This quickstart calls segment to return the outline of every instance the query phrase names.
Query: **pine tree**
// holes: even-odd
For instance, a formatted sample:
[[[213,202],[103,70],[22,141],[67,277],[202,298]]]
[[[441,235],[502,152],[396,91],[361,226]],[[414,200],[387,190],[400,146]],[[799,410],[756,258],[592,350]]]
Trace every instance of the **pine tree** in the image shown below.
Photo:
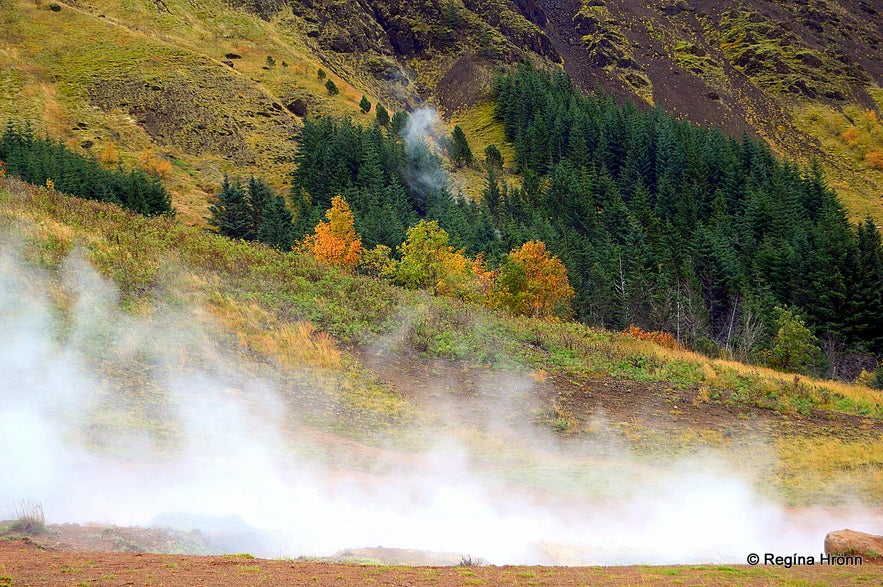
[[[292,214],[288,209],[282,196],[271,195],[264,208],[257,238],[260,242],[281,250],[290,250],[294,242],[292,220]]]
[[[495,144],[489,144],[485,150],[485,165],[488,170],[493,169],[499,172],[503,167],[503,157]]]
[[[269,186],[261,179],[251,176],[247,185],[247,205],[249,209],[252,223],[251,228],[252,234],[259,235],[265,210],[268,205],[272,202],[274,195]]]
[[[214,227],[215,232],[231,238],[250,240],[254,239],[253,222],[245,191],[238,180],[231,181],[225,174],[216,202],[209,206],[210,216],[206,218],[210,226]]]
[[[473,156],[467,141],[465,134],[460,126],[455,126],[453,130],[450,138],[449,157],[452,162],[459,168],[465,165],[471,165],[473,160]]]
[[[859,225],[857,235],[857,249],[855,273],[855,282],[850,291],[850,301],[847,313],[849,339],[865,341],[868,349],[872,352],[879,354],[883,353],[883,244],[880,233],[871,217],[866,217],[865,221]]]
[[[367,114],[370,110],[372,105],[370,101],[363,95],[361,99],[359,104],[360,110],[363,114]]]
[[[378,102],[375,107],[375,115],[377,124],[384,127],[388,126],[390,122],[390,117],[388,112],[386,108],[382,104]]]
[[[397,111],[393,116],[391,120],[391,128],[393,132],[396,136],[400,136],[404,131],[408,124],[410,118],[407,112],[403,111]]]

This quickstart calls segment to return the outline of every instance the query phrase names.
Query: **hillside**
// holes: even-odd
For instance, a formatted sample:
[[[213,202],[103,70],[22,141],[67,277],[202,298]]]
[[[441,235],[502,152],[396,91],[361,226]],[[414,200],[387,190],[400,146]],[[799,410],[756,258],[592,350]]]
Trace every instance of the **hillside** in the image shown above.
[[[783,374],[661,347],[630,336],[577,325],[511,317],[490,310],[320,268],[308,258],[223,239],[161,217],[146,220],[110,205],[76,200],[7,180],[0,191],[4,244],[2,297],[5,352],[17,359],[4,365],[6,419],[0,437],[15,457],[5,464],[11,501],[41,499],[49,520],[200,528],[220,551],[322,555],[367,545],[474,553],[494,561],[627,561],[630,547],[642,552],[642,561],[716,560],[735,561],[740,543],[782,535],[813,550],[826,529],[875,520],[881,498],[883,403],[880,391]],[[657,538],[673,530],[666,513],[709,516],[718,524],[751,519],[741,538],[716,538],[712,549],[688,539],[675,553],[660,550],[656,539],[625,546],[637,536],[628,521],[647,505],[655,503],[649,524]],[[563,522],[596,503],[606,503],[612,517],[592,520],[607,547]],[[468,537],[453,529],[479,510],[484,530]],[[414,537],[409,529],[443,521],[444,531]],[[530,530],[536,519],[545,519],[540,555]],[[390,525],[378,536],[373,511],[385,511]],[[34,462],[50,464],[40,479],[25,473]],[[68,484],[79,490],[60,496],[54,488]],[[164,497],[144,487],[175,488]],[[710,541],[715,531],[707,527],[700,534]],[[30,394],[13,393],[26,382]]]
[[[491,142],[502,143],[501,129],[489,116],[487,93],[495,67],[526,59],[564,69],[587,90],[597,89],[719,128],[736,137],[745,132],[768,141],[776,151],[805,163],[812,157],[822,157],[830,179],[857,220],[869,213],[883,222],[881,151],[881,12],[867,1],[761,2],[664,2],[650,6],[626,1],[531,1],[508,3],[491,0],[373,3],[348,3],[269,0],[240,1],[204,0],[197,5],[179,0],[128,2],[94,0],[65,3],[4,0],[0,40],[0,116],[23,118],[86,151],[157,167],[167,176],[183,220],[199,224],[224,172],[257,172],[282,188],[291,169],[292,135],[303,112],[370,119],[358,112],[362,94],[395,110],[432,102],[467,131],[477,153]],[[342,90],[331,97],[316,73],[322,67]],[[458,182],[469,192],[480,191],[480,180],[467,173]]]
[[[68,533],[136,549],[139,531],[88,530],[93,524],[172,529],[179,542],[144,531],[148,549],[351,558],[370,546],[434,553],[468,553],[498,563],[588,564],[742,562],[747,551],[816,552],[826,531],[846,526],[873,532],[883,518],[883,395],[879,389],[787,372],[789,367],[869,383],[883,340],[881,316],[883,186],[883,12],[865,0],[706,1],[544,0],[357,0],[0,0],[0,118],[8,163],[0,172],[0,380],[0,508],[0,536],[51,546],[65,540],[54,522],[81,523]],[[298,224],[283,236],[308,235],[342,194],[375,264],[350,273],[307,255],[205,231],[209,207],[227,176],[258,175],[283,195]],[[528,274],[515,255],[526,244],[557,266],[561,296],[542,317],[520,302]],[[419,220],[427,242],[437,237],[446,274],[400,272],[408,230]],[[478,161],[467,165],[434,153],[455,124],[462,127]],[[800,361],[775,356],[777,336],[789,329],[810,341]],[[394,124],[433,126],[437,108],[444,126],[415,139]],[[29,127],[97,160],[78,159],[51,141],[34,140]],[[249,209],[244,222],[253,240],[266,210]],[[389,125],[374,125],[379,103],[395,114]],[[484,164],[489,144],[498,145],[502,165]],[[55,187],[127,206],[78,200]],[[10,177],[30,167],[38,187]]]

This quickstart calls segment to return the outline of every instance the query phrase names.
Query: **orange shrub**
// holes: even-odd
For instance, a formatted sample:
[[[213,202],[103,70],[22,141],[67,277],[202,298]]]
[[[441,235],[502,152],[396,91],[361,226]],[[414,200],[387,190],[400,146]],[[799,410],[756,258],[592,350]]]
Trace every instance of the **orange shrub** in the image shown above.
[[[146,171],[154,174],[163,179],[168,179],[171,175],[172,169],[172,165],[170,161],[161,156],[156,154],[152,149],[148,149],[141,154],[139,158],[140,166]]]
[[[864,158],[866,163],[870,168],[878,170],[883,170],[883,150],[879,149],[875,149],[866,153]]]
[[[847,145],[852,146],[856,145],[858,142],[858,133],[856,127],[852,126],[841,134],[841,138]]]
[[[648,341],[672,350],[678,348],[678,343],[672,334],[666,332],[656,331],[646,331],[633,324],[622,332],[637,339]]]
[[[113,165],[119,162],[119,156],[116,148],[113,143],[108,143],[101,152],[99,156],[99,161],[106,165]]]

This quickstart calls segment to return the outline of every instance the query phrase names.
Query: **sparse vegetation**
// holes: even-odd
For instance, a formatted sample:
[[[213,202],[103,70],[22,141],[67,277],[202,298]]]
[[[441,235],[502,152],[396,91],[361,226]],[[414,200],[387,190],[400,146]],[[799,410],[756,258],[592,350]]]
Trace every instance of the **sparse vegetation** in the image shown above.
[[[17,504],[15,508],[15,512],[16,518],[9,527],[8,532],[29,536],[34,536],[46,531],[45,519],[42,504],[34,501],[24,501]]]

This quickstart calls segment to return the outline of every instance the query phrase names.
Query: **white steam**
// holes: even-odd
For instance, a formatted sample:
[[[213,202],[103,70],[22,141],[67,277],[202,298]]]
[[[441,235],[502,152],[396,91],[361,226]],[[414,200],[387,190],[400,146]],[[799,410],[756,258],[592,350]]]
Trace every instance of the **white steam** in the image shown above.
[[[447,142],[447,136],[436,109],[425,106],[410,113],[407,124],[400,134],[405,146],[405,154],[408,159],[408,164],[405,169],[404,176],[410,188],[420,197],[424,197],[431,192],[436,192],[448,186],[449,178],[446,172],[437,164],[439,153]]]
[[[0,488],[0,510],[25,501],[42,503],[49,522],[166,525],[202,529],[215,549],[273,556],[328,555],[343,549],[376,546],[469,554],[496,563],[622,564],[635,563],[742,562],[748,552],[818,553],[825,531],[864,522],[828,514],[795,515],[758,496],[750,482],[727,473],[714,455],[673,465],[650,467],[604,439],[563,448],[525,426],[492,421],[497,406],[485,406],[486,420],[476,437],[503,438],[502,445],[489,443],[486,452],[532,453],[560,467],[554,474],[593,480],[600,491],[555,491],[507,481],[493,469],[511,467],[486,454],[478,466],[475,446],[469,451],[442,431],[457,429],[458,399],[446,400],[451,410],[437,410],[441,424],[435,449],[411,456],[359,445],[362,460],[323,460],[315,456],[343,440],[285,419],[290,409],[274,383],[256,377],[239,365],[210,327],[200,327],[191,310],[179,308],[137,318],[119,312],[115,289],[76,254],[65,262],[60,283],[29,267],[9,252],[0,254]],[[96,355],[123,360],[136,355],[151,365],[147,388],[115,389]],[[525,390],[530,384],[514,375],[511,379],[487,379],[481,387]],[[174,421],[175,450],[158,441],[157,422]],[[55,310],[58,298],[71,300],[67,318]],[[541,478],[544,472],[525,464],[526,477]]]

